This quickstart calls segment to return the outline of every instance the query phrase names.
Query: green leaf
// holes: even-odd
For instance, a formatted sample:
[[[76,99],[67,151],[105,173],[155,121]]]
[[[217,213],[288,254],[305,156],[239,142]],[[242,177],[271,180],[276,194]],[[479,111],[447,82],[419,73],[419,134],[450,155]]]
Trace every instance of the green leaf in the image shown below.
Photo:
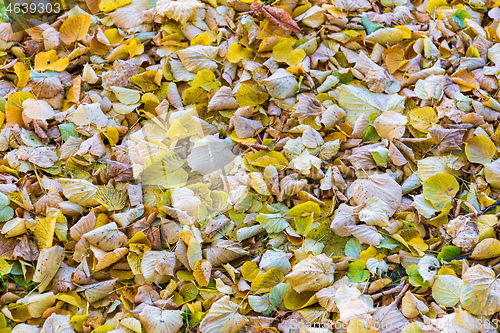
[[[460,187],[459,184],[454,176],[447,173],[439,173],[429,178],[423,182],[423,195],[425,199],[429,200],[434,207],[435,208],[440,211],[448,209],[452,207],[452,200],[458,192]]]
[[[334,94],[338,102],[340,107],[346,111],[346,122],[352,126],[357,118],[363,114],[367,116],[373,113],[381,113],[385,111],[403,112],[405,104],[405,97],[395,94],[374,93],[362,86],[356,85],[346,85],[344,84],[335,89]]]
[[[389,150],[385,147],[381,146],[376,147],[378,148],[370,149],[369,151],[371,155],[377,166],[385,168],[387,168],[388,164],[389,157],[388,154]],[[374,128],[372,127],[370,126],[370,128]]]
[[[284,275],[282,271],[278,268],[275,267],[260,275],[253,279],[251,286],[252,291],[258,294],[268,292],[284,280]]]
[[[465,23],[465,19],[469,19],[472,17],[471,16],[465,9],[459,8],[458,8],[452,16],[453,21],[455,21],[461,28],[465,28],[466,27]]]
[[[101,326],[90,332],[93,333],[106,333],[110,331],[114,330],[114,328],[108,325],[105,325]]]
[[[14,213],[14,210],[10,207],[8,206],[10,202],[9,198],[4,194],[0,192],[0,222],[4,222],[9,220],[13,217]]]
[[[367,247],[365,246],[360,244],[359,240],[356,238],[351,238],[346,244],[344,250],[345,256],[359,259],[360,257],[360,253]]]
[[[333,75],[339,78],[339,83],[342,84],[346,84],[353,81],[354,79],[354,77],[351,71],[347,71],[346,73],[341,73],[336,70],[332,72],[332,76]]]
[[[368,15],[364,12],[362,15],[362,23],[368,35],[383,27],[384,26],[383,24],[371,21],[367,16]]]
[[[7,327],[7,321],[5,315],[4,315],[0,313],[0,328],[4,328]]]
[[[288,212],[286,216],[293,217],[295,223],[291,226],[300,234],[306,236],[310,229],[314,221],[314,217],[319,217],[321,214],[321,210],[319,206],[316,202],[311,201],[307,201],[298,205],[294,207]]]
[[[260,214],[255,217],[255,220],[261,224],[263,228],[265,228],[268,233],[278,233],[282,231],[290,225],[280,213],[276,213],[274,214]]]
[[[277,285],[270,291],[269,296],[269,301],[274,310],[276,310],[283,301],[285,296],[288,291],[292,289],[292,288],[289,284],[285,283],[280,283]]]
[[[331,258],[339,257],[338,258],[344,257],[344,249],[346,244],[349,239],[348,237],[342,237],[335,234],[330,227],[330,221],[327,221],[318,226],[314,228],[308,233],[307,238],[312,239],[325,245],[322,252],[323,253]]]
[[[347,275],[348,275],[350,281],[356,283],[360,283],[366,281],[370,278],[370,272],[364,268],[366,268],[366,262],[363,260],[359,259],[349,264],[349,267]]]
[[[414,264],[406,268],[407,276],[408,274],[410,284],[416,287],[422,287],[426,288],[429,287],[429,282],[424,282],[423,278],[422,277],[418,271],[418,268],[416,264]]]
[[[443,261],[441,260],[448,261],[455,258],[456,258],[461,255],[461,251],[460,247],[454,246],[446,246],[441,249],[441,250],[437,257],[438,261]]]
[[[399,242],[398,242],[392,238],[384,237],[384,238],[379,245],[375,246],[377,248],[385,248],[391,250],[392,250],[399,246],[400,245]]]
[[[58,125],[63,141],[67,141],[68,140],[70,136],[79,137],[79,135],[77,131],[75,129],[75,124],[73,123],[64,123]]]

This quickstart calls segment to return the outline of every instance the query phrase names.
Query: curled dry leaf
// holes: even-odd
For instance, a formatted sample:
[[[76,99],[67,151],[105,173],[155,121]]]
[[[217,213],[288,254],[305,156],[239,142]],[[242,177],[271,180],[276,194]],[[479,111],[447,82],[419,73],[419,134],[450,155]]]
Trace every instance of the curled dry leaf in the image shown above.
[[[298,33],[303,33],[301,29],[298,25],[293,19],[288,12],[281,8],[276,8],[271,6],[261,5],[259,2],[255,1],[251,3],[251,7],[255,12],[263,14],[267,18],[273,23],[277,25],[284,30],[287,30]]]
[[[0,330],[16,332],[155,332],[326,331],[334,318],[348,332],[493,332],[492,320],[500,313],[497,276],[500,251],[496,218],[500,185],[500,100],[496,94],[500,56],[498,3],[484,1],[448,2],[436,0],[418,2],[349,0],[286,2],[171,0],[88,0],[65,7],[58,13],[19,27],[0,14],[0,262],[0,273],[7,289],[1,299]]]

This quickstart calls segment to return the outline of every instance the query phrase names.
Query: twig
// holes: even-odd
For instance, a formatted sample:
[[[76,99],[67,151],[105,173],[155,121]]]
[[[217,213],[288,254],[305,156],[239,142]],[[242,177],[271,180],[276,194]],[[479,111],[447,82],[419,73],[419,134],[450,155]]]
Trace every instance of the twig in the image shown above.
[[[404,290],[405,292],[405,285],[407,290],[408,287],[406,283],[406,278],[403,278],[401,282],[396,286],[391,289],[387,290],[388,291],[383,291],[379,293],[371,295],[371,297],[374,301],[375,300],[381,297],[381,296],[394,294],[399,293],[400,293]]]
[[[495,208],[500,206],[500,200],[497,200],[496,202],[489,206],[484,209],[477,212],[466,215],[467,218],[477,217],[482,215],[494,209]]]

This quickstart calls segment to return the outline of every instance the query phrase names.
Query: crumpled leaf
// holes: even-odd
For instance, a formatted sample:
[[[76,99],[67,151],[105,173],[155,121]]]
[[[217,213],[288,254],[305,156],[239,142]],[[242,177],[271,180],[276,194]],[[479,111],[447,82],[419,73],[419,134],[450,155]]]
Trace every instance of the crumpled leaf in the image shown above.
[[[334,268],[332,264],[332,260],[323,254],[316,256],[309,256],[295,265],[290,273],[286,276],[286,280],[293,288],[296,292],[300,293],[306,291],[318,291],[332,283],[332,280],[334,272]]]
[[[200,324],[200,331],[203,333],[214,333],[223,331],[230,333],[236,333],[249,321],[246,317],[238,313],[238,305],[231,301],[228,296],[224,296],[213,304],[210,310]]]

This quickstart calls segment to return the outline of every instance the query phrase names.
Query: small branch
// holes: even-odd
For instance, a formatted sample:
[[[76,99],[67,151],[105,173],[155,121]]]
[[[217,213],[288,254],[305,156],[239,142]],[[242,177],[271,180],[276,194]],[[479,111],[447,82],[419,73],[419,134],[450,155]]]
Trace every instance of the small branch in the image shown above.
[[[399,284],[391,289],[387,290],[388,291],[383,291],[379,293],[371,295],[372,299],[375,300],[385,295],[390,295],[398,293],[406,292],[407,288],[408,290],[408,286],[406,283],[406,278],[404,278]],[[399,297],[400,295],[396,296]]]
[[[494,209],[495,208],[500,206],[500,200],[497,201],[491,205],[482,210],[479,211],[475,213],[472,213],[465,216],[469,218],[476,217],[477,217],[482,215]]]

